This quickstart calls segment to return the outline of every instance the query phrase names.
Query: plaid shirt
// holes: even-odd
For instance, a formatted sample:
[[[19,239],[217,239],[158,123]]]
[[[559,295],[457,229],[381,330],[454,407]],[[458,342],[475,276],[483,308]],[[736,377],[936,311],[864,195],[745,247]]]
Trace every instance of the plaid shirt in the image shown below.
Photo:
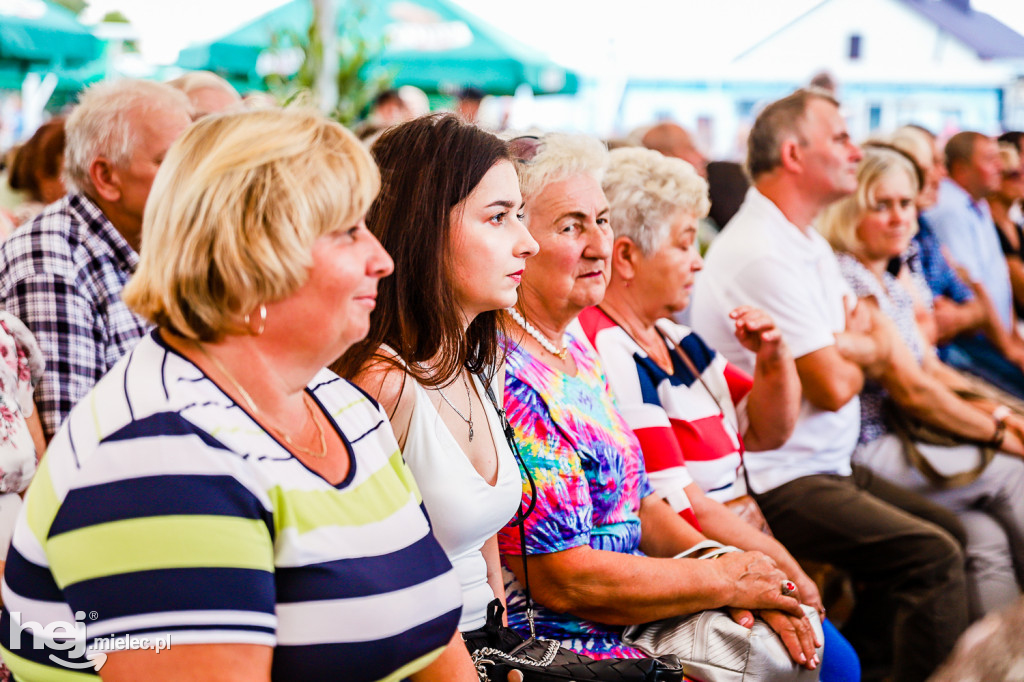
[[[22,320],[35,335],[46,360],[46,369],[35,394],[45,434],[50,439],[74,405],[88,393],[100,377],[147,332],[148,324],[129,310],[120,297],[121,290],[137,266],[139,256],[93,202],[81,194],[69,194],[48,207],[30,223],[18,229],[0,248],[0,305]]]

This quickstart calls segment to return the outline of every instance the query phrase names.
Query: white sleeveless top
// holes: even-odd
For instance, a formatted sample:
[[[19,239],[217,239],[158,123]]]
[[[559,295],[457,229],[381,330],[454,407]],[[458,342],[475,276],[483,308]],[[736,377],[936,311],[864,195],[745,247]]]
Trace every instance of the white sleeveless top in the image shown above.
[[[486,621],[486,606],[496,597],[487,580],[487,569],[481,550],[484,543],[513,518],[521,499],[522,487],[519,467],[504,437],[499,418],[478,378],[474,376],[473,381],[481,400],[498,457],[498,475],[494,487],[482,478],[454,438],[432,403],[426,389],[413,379],[415,399],[403,453],[421,492],[434,534],[454,567],[462,585],[464,605],[458,630],[465,632],[482,627]],[[477,417],[474,435],[486,437],[487,430]]]

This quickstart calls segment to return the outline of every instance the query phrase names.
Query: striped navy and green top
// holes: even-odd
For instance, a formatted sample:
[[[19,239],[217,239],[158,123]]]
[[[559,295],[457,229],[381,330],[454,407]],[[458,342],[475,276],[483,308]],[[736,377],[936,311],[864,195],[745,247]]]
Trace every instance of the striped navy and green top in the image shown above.
[[[459,581],[431,532],[416,485],[400,453],[386,416],[375,402],[350,383],[324,369],[307,389],[333,421],[352,455],[346,480],[334,486],[301,463],[260,427],[193,364],[167,346],[155,331],[119,362],[74,409],[49,448],[19,516],[3,582],[0,633],[1,654],[18,680],[95,680],[94,672],[71,639],[34,649],[32,621],[62,636],[55,623],[83,623],[89,646],[101,646],[96,638],[125,637],[169,640],[171,647],[195,643],[249,643],[273,646],[273,680],[399,680],[424,667],[438,655],[456,629],[462,607]]]

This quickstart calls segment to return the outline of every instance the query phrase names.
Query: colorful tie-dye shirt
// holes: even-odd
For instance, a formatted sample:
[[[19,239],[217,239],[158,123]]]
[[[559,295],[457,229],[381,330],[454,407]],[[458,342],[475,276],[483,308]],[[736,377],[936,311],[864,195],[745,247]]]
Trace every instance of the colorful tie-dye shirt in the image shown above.
[[[537,487],[537,505],[526,521],[527,554],[552,553],[586,545],[595,549],[638,554],[641,532],[638,511],[641,499],[654,492],[648,480],[639,443],[617,409],[597,356],[588,348],[570,336],[569,349],[578,369],[576,377],[552,369],[519,347],[508,346],[504,408],[515,431],[519,449]],[[535,620],[538,636],[561,641],[564,646],[594,658],[643,656],[639,651],[621,644],[621,628],[580,619],[536,606]],[[505,571],[510,626],[527,633],[524,594],[511,572]],[[502,554],[521,555],[519,529],[506,527],[498,536]],[[529,487],[524,479],[524,503],[528,501]]]

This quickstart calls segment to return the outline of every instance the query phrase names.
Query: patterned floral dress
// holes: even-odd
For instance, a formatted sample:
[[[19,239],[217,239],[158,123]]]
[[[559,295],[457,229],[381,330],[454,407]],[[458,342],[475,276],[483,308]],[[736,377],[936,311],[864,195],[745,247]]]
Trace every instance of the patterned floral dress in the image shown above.
[[[537,487],[537,505],[525,523],[527,554],[553,553],[587,545],[595,549],[640,555],[641,532],[638,511],[641,499],[654,492],[647,477],[639,443],[617,408],[597,356],[571,336],[569,348],[578,370],[575,377],[552,369],[519,347],[508,347],[504,408],[515,431],[519,449]],[[562,645],[593,658],[642,657],[642,653],[621,643],[622,628],[585,620],[536,606],[535,621],[538,636],[561,641]],[[523,589],[509,570],[505,574],[510,626],[522,633],[528,632]],[[499,534],[499,547],[502,555],[521,555],[519,529],[506,527]],[[528,502],[529,487],[524,479],[524,503]]]
[[[6,557],[18,509],[22,505],[18,494],[25,491],[36,472],[37,454],[25,419],[34,412],[33,390],[42,375],[44,364],[40,349],[31,333],[21,321],[9,313],[0,310],[0,561]],[[0,660],[0,682],[11,679],[10,672],[5,664]]]
[[[31,333],[20,320],[6,312],[0,310],[0,494],[18,494],[26,489],[36,470],[37,455],[25,419],[34,412],[33,391],[41,376],[44,364],[40,350]]]

